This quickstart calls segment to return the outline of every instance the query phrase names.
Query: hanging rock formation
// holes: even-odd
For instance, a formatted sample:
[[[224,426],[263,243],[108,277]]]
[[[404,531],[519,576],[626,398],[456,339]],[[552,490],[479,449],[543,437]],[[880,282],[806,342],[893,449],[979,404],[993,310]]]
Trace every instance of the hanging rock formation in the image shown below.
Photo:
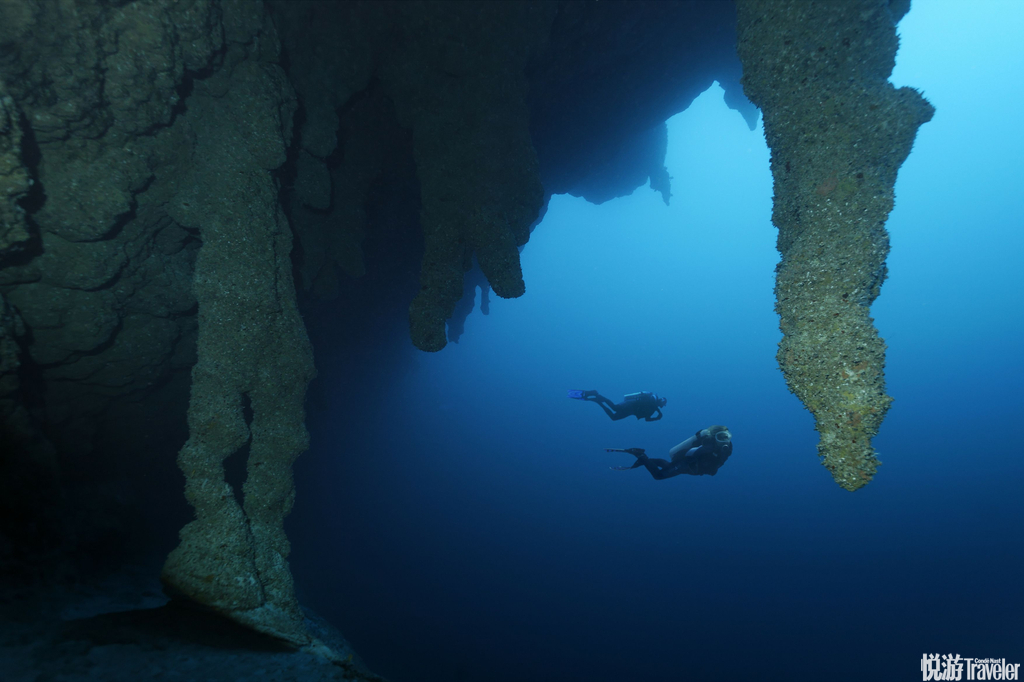
[[[381,82],[394,99],[400,122],[413,131],[413,149],[420,183],[425,251],[421,274],[421,290],[410,306],[410,325],[413,342],[423,350],[438,351],[446,345],[445,320],[451,317],[463,291],[462,277],[473,254],[498,297],[520,297],[525,291],[517,247],[524,245],[544,199],[530,133],[525,68],[531,55],[546,40],[556,5],[548,3],[481,4],[453,3],[423,3],[417,11],[403,12],[397,28],[408,40],[381,73]]]
[[[287,565],[289,547],[282,524],[293,503],[292,462],[307,446],[303,404],[306,387],[313,375],[312,354],[297,310],[291,271],[291,236],[270,171],[284,163],[295,98],[265,33],[262,44],[235,42],[230,32],[224,66],[211,78],[196,82],[183,123],[195,149],[194,161],[170,207],[170,215],[183,227],[197,229],[202,244],[196,260],[193,287],[198,305],[198,341],[188,414],[189,438],[177,459],[186,479],[185,494],[197,517],[181,530],[181,544],[169,555],[161,578],[176,591],[261,631],[301,645],[309,643]],[[224,474],[224,461],[248,444],[243,507],[237,504]],[[240,18],[252,23],[253,34],[259,29],[262,12]],[[245,401],[251,407],[251,420],[246,419]]]
[[[139,495],[148,520],[167,515],[157,508],[176,485],[163,468],[167,432],[175,449],[188,386],[178,378],[191,368],[190,436],[178,458],[196,518],[181,530],[181,543],[166,562],[162,577],[170,589],[256,629],[329,656],[335,654],[311,636],[294,596],[282,522],[292,503],[291,463],[307,444],[302,400],[313,373],[311,351],[295,302],[289,229],[271,171],[284,163],[296,104],[294,92],[279,65],[279,43],[262,3],[231,0],[145,0],[127,3],[21,3],[0,5],[0,374],[0,567],[7,569],[36,560],[18,555],[24,547],[41,546],[42,528],[62,533],[50,542],[72,548],[97,540],[89,532],[123,502]],[[243,505],[237,504],[222,467],[223,459],[244,449],[248,455]]]
[[[871,480],[879,463],[871,442],[891,402],[884,385],[884,345],[868,314],[885,278],[889,240],[884,225],[893,204],[897,170],[910,153],[918,127],[932,118],[933,109],[915,89],[893,87],[887,80],[893,68],[898,41],[894,25],[897,18],[885,0],[851,0],[847,2],[808,2],[804,0],[739,0],[738,5],[738,50],[744,66],[743,86],[748,97],[762,109],[775,187],[773,221],[779,230],[778,249],[783,257],[777,268],[776,305],[784,338],[779,345],[778,360],[789,386],[816,418],[822,463],[842,487],[854,491]]]
[[[318,359],[365,331],[351,322],[353,310],[376,322],[378,300],[398,301],[403,326],[420,349],[435,351],[446,345],[445,320],[460,321],[456,305],[473,283],[507,298],[526,291],[518,254],[552,193],[570,193],[600,202],[649,183],[668,200],[664,122],[718,80],[729,103],[752,125],[757,111],[740,93],[735,4],[727,2],[454,2],[182,0],[26,0],[0,3],[0,570],[16,564],[38,573],[36,547],[86,547],[107,518],[122,547],[136,517],[169,547],[185,523],[161,574],[169,589],[263,632],[332,657],[339,649],[320,645],[295,598],[282,522],[294,499],[290,465],[306,446],[303,399],[314,372],[305,321],[319,331]],[[784,334],[778,358],[791,388],[817,417],[823,460],[843,487],[854,489],[869,481],[878,463],[870,444],[890,400],[883,391],[883,346],[867,313],[885,277],[886,232],[895,175],[932,108],[913,90],[889,86],[898,13],[883,1],[740,0],[739,43],[745,92],[763,111],[776,185],[774,222],[779,228],[778,309]],[[247,459],[240,503],[224,469],[231,457]],[[187,483],[183,502],[174,454]]]
[[[664,165],[666,119],[682,110],[717,79],[727,91],[727,101],[752,122],[757,111],[742,94],[734,45],[734,6],[727,2],[549,2],[527,3],[417,2],[307,2],[291,0],[271,3],[303,113],[299,141],[302,151],[287,207],[301,245],[299,267],[303,288],[319,299],[337,296],[339,276],[362,276],[362,243],[369,230],[365,206],[385,178],[393,182],[406,155],[414,161],[418,189],[415,196],[391,196],[389,202],[417,202],[423,240],[419,290],[409,309],[410,337],[420,349],[437,351],[447,343],[444,328],[464,290],[461,281],[475,259],[496,294],[510,298],[526,291],[518,253],[552,193],[569,193],[598,202],[625,195],[649,181],[667,201],[671,191]]]
[[[410,305],[410,334],[416,347],[435,352],[446,346],[445,324],[463,293],[462,277],[474,255],[498,296],[517,297],[525,291],[517,248],[525,244],[544,199],[528,122],[526,63],[547,40],[557,3],[408,2],[399,4],[343,3],[326,7],[317,3],[276,3],[286,44],[296,52],[294,76],[299,94],[309,114],[300,138],[307,154],[297,168],[297,204],[312,209],[328,209],[330,202],[318,203],[307,187],[317,162],[334,152],[339,125],[347,134],[342,162],[335,166],[337,208],[331,224],[317,229],[299,228],[304,250],[310,251],[302,269],[310,287],[321,273],[327,277],[326,292],[335,290],[323,258],[312,253],[317,243],[329,243],[328,256],[350,274],[361,274],[359,245],[365,229],[362,207],[369,186],[383,171],[379,158],[391,155],[386,149],[393,142],[378,133],[382,119],[410,133],[421,198],[420,222],[424,241],[420,291]],[[337,55],[309,54],[306,43],[311,16],[342,32]],[[309,75],[331,76],[335,94]],[[316,214],[306,210],[304,224],[317,221]],[[340,115],[333,109],[351,99]],[[330,192],[322,189],[317,195],[326,199]],[[367,92],[372,77],[375,89]]]

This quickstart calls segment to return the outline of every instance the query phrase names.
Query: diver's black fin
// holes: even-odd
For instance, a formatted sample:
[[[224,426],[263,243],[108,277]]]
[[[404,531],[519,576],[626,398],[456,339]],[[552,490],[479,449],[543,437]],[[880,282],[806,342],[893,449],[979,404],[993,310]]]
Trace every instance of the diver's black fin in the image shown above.
[[[641,466],[643,462],[638,459],[635,463],[629,466],[613,466],[609,468],[617,471],[624,471],[637,468]]]

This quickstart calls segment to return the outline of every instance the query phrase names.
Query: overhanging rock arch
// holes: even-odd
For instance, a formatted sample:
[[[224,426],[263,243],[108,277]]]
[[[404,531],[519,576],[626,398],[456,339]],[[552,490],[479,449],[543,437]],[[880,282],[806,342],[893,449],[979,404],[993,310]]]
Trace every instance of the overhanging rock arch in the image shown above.
[[[293,267],[306,295],[336,290],[337,279],[362,273],[361,238],[368,228],[367,197],[401,155],[419,193],[410,204],[429,244],[419,272],[424,292],[412,311],[411,336],[423,349],[438,350],[473,250],[497,295],[519,295],[524,288],[516,252],[547,195],[570,191],[589,198],[619,196],[665,171],[656,160],[663,124],[715,80],[723,81],[728,101],[740,107],[740,61],[745,92],[763,110],[776,188],[774,220],[780,231],[777,306],[784,335],[778,359],[791,389],[816,416],[823,462],[840,485],[853,491],[871,479],[878,462],[870,443],[890,402],[884,391],[884,346],[868,314],[885,276],[886,230],[896,172],[932,109],[917,92],[887,84],[897,45],[895,26],[908,4],[883,0],[742,0],[730,2],[279,2],[130,0],[122,3],[25,1],[0,5],[0,243],[0,441],[18,454],[0,461],[0,504],[34,520],[77,513],[60,502],[61,467],[78,467],[98,508],[112,479],[157,492],[175,489],[178,479],[132,477],[124,471],[153,471],[182,440],[153,444],[154,414],[184,414],[190,369],[189,440],[178,457],[196,515],[163,572],[172,588],[251,627],[302,646],[315,644],[293,594],[282,521],[292,502],[291,462],[307,445],[302,398],[313,371],[307,332],[297,309]],[[248,478],[240,506],[224,476],[223,461],[249,444]],[[613,156],[635,166],[610,178]]]

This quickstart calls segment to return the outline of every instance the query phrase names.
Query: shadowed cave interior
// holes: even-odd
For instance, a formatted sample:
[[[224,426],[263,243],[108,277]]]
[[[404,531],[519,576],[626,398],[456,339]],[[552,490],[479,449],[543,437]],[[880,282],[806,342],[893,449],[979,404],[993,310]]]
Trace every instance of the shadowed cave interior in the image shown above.
[[[11,679],[88,679],[79,665],[96,642],[114,646],[120,671],[101,679],[138,679],[142,668],[187,671],[172,655],[178,650],[211,679],[230,679],[249,664],[303,679],[379,679],[331,626],[298,604],[290,572],[284,520],[294,500],[291,464],[309,445],[305,414],[329,409],[331,387],[372,382],[362,365],[407,362],[410,346],[432,353],[461,338],[475,298],[530,296],[518,257],[554,195],[567,194],[598,204],[648,186],[670,203],[666,123],[715,82],[752,131],[762,114],[772,159],[780,253],[775,303],[784,336],[777,356],[788,385],[817,419],[821,460],[840,487],[855,491],[873,478],[877,462],[870,443],[887,409],[883,346],[867,313],[884,279],[895,174],[933,110],[917,91],[888,84],[907,0],[809,3],[798,0],[623,2],[569,0],[518,3],[169,0],[37,2],[0,5],[0,568],[5,579],[0,601]]]

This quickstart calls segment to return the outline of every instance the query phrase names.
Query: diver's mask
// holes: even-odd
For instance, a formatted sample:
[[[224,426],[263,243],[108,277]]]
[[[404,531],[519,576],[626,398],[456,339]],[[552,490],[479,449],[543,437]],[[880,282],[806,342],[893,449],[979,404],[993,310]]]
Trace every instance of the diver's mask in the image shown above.
[[[731,441],[731,434],[727,431],[721,431],[716,433],[714,437],[717,444],[723,445]]]

